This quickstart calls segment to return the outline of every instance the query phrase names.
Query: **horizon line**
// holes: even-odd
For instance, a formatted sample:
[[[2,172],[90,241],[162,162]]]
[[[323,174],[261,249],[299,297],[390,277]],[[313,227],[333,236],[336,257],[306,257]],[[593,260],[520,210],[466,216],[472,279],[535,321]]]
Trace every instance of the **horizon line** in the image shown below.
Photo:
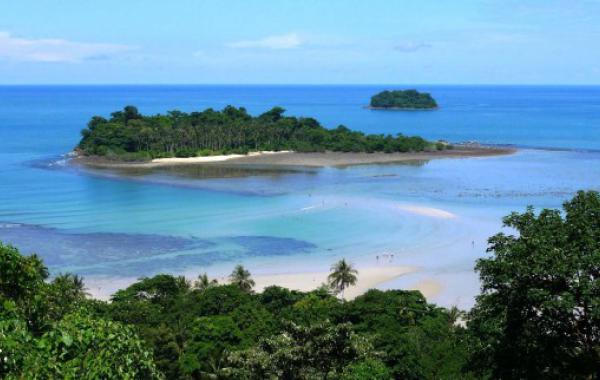
[[[0,87],[21,86],[95,86],[312,86],[316,87],[321,86],[508,86],[530,86],[549,87],[562,86],[585,87],[595,87],[600,86],[600,82],[583,84],[579,83],[175,83],[100,83],[85,83],[0,83]]]

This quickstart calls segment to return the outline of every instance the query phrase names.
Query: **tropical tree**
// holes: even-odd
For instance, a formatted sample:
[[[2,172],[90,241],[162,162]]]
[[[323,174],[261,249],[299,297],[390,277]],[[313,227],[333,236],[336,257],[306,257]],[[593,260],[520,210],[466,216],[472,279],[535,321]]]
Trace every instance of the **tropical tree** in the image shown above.
[[[516,235],[500,233],[489,239],[492,257],[478,260],[476,267],[481,277],[482,291],[470,315],[469,330],[480,340],[475,349],[474,365],[484,373],[490,370],[492,378],[525,378],[588,379],[597,378],[600,359],[600,198],[598,192],[580,192],[571,200],[563,204],[563,211],[544,209],[537,216],[531,206],[524,214],[513,213],[504,219],[504,225],[517,231]]]
[[[111,379],[115,378],[124,379],[163,379],[162,375],[157,369],[153,361],[152,351],[147,349],[132,328],[115,322],[95,318],[84,313],[79,312],[67,316],[41,337],[35,346],[30,349],[23,362],[22,368],[14,374],[14,378],[45,379]]]
[[[385,370],[385,365],[377,360],[378,354],[374,351],[370,340],[355,333],[350,323],[334,324],[327,322],[305,326],[289,323],[281,334],[261,340],[257,346],[246,350],[234,352],[229,356],[229,370],[231,378],[252,379],[326,379],[340,378],[341,374],[345,372],[349,374],[357,372],[355,368],[347,368],[353,364],[363,360],[372,362],[380,372]],[[376,376],[367,378],[380,379]],[[357,378],[350,376],[346,378],[352,379]]]
[[[212,316],[208,317],[202,317],[195,320],[191,327],[190,337],[180,360],[182,371],[193,379],[218,378],[221,369],[228,350],[238,345],[241,340],[241,333],[237,325],[230,316]]]
[[[68,274],[61,274],[54,278],[45,288],[42,296],[44,300],[46,316],[51,320],[60,320],[66,315],[75,311],[78,307],[82,306],[90,300],[87,299],[88,295],[82,277],[75,274],[66,273]]]
[[[177,277],[166,274],[160,274],[150,278],[144,278],[125,289],[117,291],[112,297],[112,301],[141,300],[146,300],[156,304],[170,306],[175,300],[188,292],[190,287],[188,281],[182,276]]]
[[[197,280],[194,283],[194,289],[202,290],[206,290],[210,287],[218,285],[218,281],[215,279],[209,279],[208,275],[205,273],[200,275],[199,275]]]
[[[450,325],[454,326],[455,325],[461,323],[463,323],[466,316],[466,312],[460,309],[455,305],[453,305],[450,309],[446,310],[446,314],[447,314]]]
[[[7,299],[11,299],[16,302],[27,302],[43,287],[44,281],[48,276],[47,269],[37,255],[26,256],[22,256],[16,247],[9,245],[5,245],[0,242],[0,301]]]
[[[250,293],[255,284],[254,280],[252,279],[249,271],[245,269],[242,265],[237,265],[229,277],[231,284],[235,285],[244,291]]]
[[[80,299],[85,298],[90,295],[86,290],[84,282],[82,277],[76,274],[67,273],[59,275],[52,280],[52,285],[53,285],[59,288],[65,293],[64,296],[69,298]]]
[[[342,299],[344,299],[344,293],[345,289],[351,286],[356,284],[358,271],[349,263],[344,259],[343,259],[335,263],[331,268],[331,272],[328,277],[329,286],[333,289],[338,293],[341,293]]]

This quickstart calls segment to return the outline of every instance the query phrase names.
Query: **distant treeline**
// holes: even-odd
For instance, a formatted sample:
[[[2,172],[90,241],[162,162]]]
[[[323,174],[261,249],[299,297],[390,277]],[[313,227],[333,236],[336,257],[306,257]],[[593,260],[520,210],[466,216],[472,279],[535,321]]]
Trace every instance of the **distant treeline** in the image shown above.
[[[371,98],[370,106],[376,108],[387,108],[410,109],[433,109],[438,107],[437,103],[429,93],[421,93],[413,89],[408,90],[383,91],[375,95]]]
[[[170,111],[165,115],[144,116],[133,106],[127,106],[121,111],[112,113],[109,119],[95,115],[82,132],[82,138],[78,147],[84,154],[106,156],[118,156],[122,158],[143,159],[163,157],[190,157],[216,154],[239,153],[244,154],[250,151],[269,150],[290,150],[301,152],[339,151],[344,152],[398,152],[421,151],[429,149],[445,149],[444,145],[429,142],[420,137],[381,135],[368,135],[340,126],[334,129],[326,129],[314,118],[284,116],[285,109],[276,107],[256,117],[252,116],[242,107],[227,106],[221,112],[209,108],[204,111],[187,113],[179,111]]]

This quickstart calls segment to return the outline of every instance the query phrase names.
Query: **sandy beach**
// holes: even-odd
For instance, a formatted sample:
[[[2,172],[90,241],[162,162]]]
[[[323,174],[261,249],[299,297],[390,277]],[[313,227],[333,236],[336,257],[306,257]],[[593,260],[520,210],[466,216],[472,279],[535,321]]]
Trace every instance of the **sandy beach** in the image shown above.
[[[260,292],[268,286],[275,285],[294,290],[307,291],[314,290],[327,281],[328,271],[316,272],[286,273],[260,274],[252,276],[256,284],[253,291]],[[364,293],[368,290],[407,274],[416,272],[418,268],[406,266],[379,266],[358,268],[358,280],[356,284],[345,291],[345,299],[352,299]],[[118,290],[126,288],[138,278],[97,278],[91,277],[86,279],[87,292],[94,298],[104,300],[109,300],[111,295]],[[432,294],[436,291],[431,288],[431,284],[425,283],[412,285],[411,290],[421,290],[426,294]],[[225,276],[215,276],[220,283],[227,283],[229,279]],[[193,283],[195,277],[188,274],[187,278]]]
[[[176,158],[162,158],[139,162],[127,162],[100,157],[86,156],[78,156],[70,160],[71,163],[98,168],[152,168],[185,165],[220,165],[290,167],[294,166],[315,167],[339,167],[372,164],[386,164],[432,160],[434,159],[484,157],[512,154],[517,150],[512,148],[484,147],[479,146],[474,147],[459,146],[453,149],[438,151],[410,152],[402,153],[323,152],[303,153],[287,151],[272,152],[272,151],[252,152],[246,155],[237,154],[200,157]]]
[[[257,152],[251,152],[246,155],[238,154],[220,155],[196,157],[176,158],[160,158],[151,160],[150,164],[168,165],[177,164],[194,164],[211,163],[220,162],[238,159],[274,155],[278,155],[292,153],[291,151],[261,151]]]
[[[307,272],[305,273],[273,274],[271,275],[258,275],[254,277],[256,284],[255,290],[260,292],[268,286],[275,285],[294,290],[309,291],[316,289],[322,284],[327,282],[327,277],[330,272]],[[356,284],[346,290],[344,295],[346,299],[352,299],[366,292],[367,290],[375,288],[380,285],[399,277],[416,271],[416,268],[405,266],[395,266],[383,267],[379,266],[377,267],[367,267],[358,269],[358,280]]]

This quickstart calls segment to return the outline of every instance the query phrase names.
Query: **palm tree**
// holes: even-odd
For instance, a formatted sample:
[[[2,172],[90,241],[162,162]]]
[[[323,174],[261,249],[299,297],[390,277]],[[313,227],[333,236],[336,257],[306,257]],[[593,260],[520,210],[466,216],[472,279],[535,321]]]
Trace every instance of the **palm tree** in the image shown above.
[[[458,324],[464,323],[465,317],[466,317],[466,313],[458,308],[455,304],[451,308],[446,311],[450,325],[454,326]]]
[[[194,288],[202,291],[214,286],[218,285],[218,281],[215,279],[209,279],[206,273],[203,274],[198,276],[198,278],[194,283]]]
[[[252,288],[255,284],[254,280],[252,279],[249,271],[245,269],[242,265],[237,265],[229,277],[231,284],[238,286],[242,290],[246,292],[251,292]]]
[[[180,292],[186,293],[190,290],[191,286],[191,283],[184,277],[186,276],[178,276],[175,280],[175,284],[177,288]]]
[[[356,284],[358,271],[350,264],[343,259],[332,265],[330,274],[328,277],[329,286],[333,289],[338,293],[341,293],[343,300],[344,298],[344,290],[348,287]]]
[[[66,273],[64,274],[59,274],[52,282],[55,286],[61,290],[65,296],[69,296],[74,299],[83,299],[90,295],[87,293],[84,282],[82,277],[76,274]]]

